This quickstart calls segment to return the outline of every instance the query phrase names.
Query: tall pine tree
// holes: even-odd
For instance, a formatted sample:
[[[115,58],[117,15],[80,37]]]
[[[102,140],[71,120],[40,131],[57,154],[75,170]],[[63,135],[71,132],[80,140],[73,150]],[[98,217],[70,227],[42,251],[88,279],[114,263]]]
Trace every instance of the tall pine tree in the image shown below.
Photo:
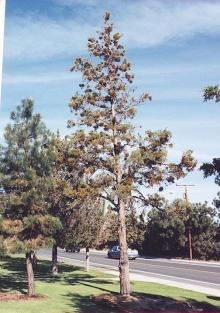
[[[129,264],[127,252],[127,247],[125,213],[136,202],[146,205],[151,205],[160,207],[162,198],[158,196],[149,196],[149,189],[156,185],[166,184],[184,176],[186,172],[191,170],[196,166],[190,150],[184,154],[179,164],[167,163],[167,149],[170,145],[171,134],[166,130],[155,132],[148,131],[143,138],[136,133],[131,122],[135,115],[137,105],[152,99],[146,92],[137,99],[134,95],[134,90],[129,87],[133,81],[133,75],[130,70],[132,65],[125,57],[125,50],[120,41],[121,33],[113,33],[113,26],[110,20],[110,14],[106,12],[104,18],[104,27],[98,34],[97,38],[88,38],[89,59],[81,58],[75,59],[72,70],[82,74],[82,81],[79,85],[80,89],[72,98],[70,102],[70,107],[77,117],[68,124],[72,126],[83,126],[82,130],[76,131],[72,139],[75,166],[81,169],[88,178],[86,182],[91,191],[95,189],[100,198],[105,199],[117,213],[118,236],[120,249],[119,271],[120,275],[120,293],[124,295],[131,292],[129,277]]]
[[[3,241],[4,249],[8,252],[25,252],[28,280],[28,295],[32,297],[35,293],[33,265],[35,258],[35,250],[42,247],[51,245],[53,242],[53,236],[56,230],[60,227],[60,223],[58,219],[50,214],[50,205],[48,196],[51,185],[51,175],[56,156],[51,135],[42,121],[40,114],[33,114],[34,105],[31,99],[25,99],[17,106],[16,111],[11,112],[11,124],[7,125],[5,129],[5,146],[1,147],[0,160],[1,186],[5,193],[5,199],[6,203],[2,214],[1,233],[4,239]]]

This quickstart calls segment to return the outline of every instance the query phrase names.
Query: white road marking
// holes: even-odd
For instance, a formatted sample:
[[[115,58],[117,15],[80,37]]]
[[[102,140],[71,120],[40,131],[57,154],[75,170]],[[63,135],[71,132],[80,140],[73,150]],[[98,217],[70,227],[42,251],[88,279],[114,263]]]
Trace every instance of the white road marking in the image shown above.
[[[138,270],[134,270],[130,269],[130,273],[139,273],[145,276],[152,274],[155,275],[173,279],[177,278],[181,280],[185,280],[196,283],[202,283],[207,285],[211,285],[215,286],[220,287],[220,284],[211,283],[203,281],[190,279],[186,278],[182,278],[177,276],[173,276],[162,274],[155,273]],[[96,267],[100,267],[110,269],[117,270],[117,267],[109,265],[105,265],[98,263],[90,262],[90,264]],[[59,256],[60,259],[65,259],[82,263],[85,263],[85,261],[78,260],[67,257]]]

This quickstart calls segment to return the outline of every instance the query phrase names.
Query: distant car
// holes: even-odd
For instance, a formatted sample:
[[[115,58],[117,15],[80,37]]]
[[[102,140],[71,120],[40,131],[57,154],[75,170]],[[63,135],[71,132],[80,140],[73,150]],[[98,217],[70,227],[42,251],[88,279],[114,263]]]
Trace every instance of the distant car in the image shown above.
[[[113,246],[108,252],[108,258],[119,259],[120,257],[120,247],[118,246]],[[137,250],[128,248],[127,253],[128,251],[128,258],[131,259],[136,259],[139,255]]]
[[[66,247],[63,249],[67,252],[74,252],[79,253],[80,252],[80,248],[79,247],[75,247],[70,246]]]

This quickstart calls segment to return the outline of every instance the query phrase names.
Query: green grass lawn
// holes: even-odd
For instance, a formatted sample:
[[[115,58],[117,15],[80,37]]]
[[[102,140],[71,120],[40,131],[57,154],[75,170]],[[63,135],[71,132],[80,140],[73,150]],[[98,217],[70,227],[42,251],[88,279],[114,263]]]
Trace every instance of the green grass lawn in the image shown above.
[[[104,273],[92,271],[89,274],[81,268],[74,266],[63,264],[60,265],[60,273],[56,278],[52,277],[49,272],[51,262],[39,260],[35,272],[37,293],[43,295],[48,295],[47,299],[35,301],[12,301],[0,303],[0,313],[71,313],[75,312],[82,313],[88,313],[92,312],[99,313],[107,313],[107,309],[101,309],[91,302],[90,297],[97,294],[119,291],[119,286],[117,281],[111,279],[111,276]],[[133,291],[137,294],[143,294],[150,295],[156,298],[172,298],[180,300],[186,300],[193,304],[197,303],[201,305],[208,311],[215,309],[220,311],[220,298],[206,295],[181,289],[153,283],[135,282],[132,285]],[[26,284],[25,261],[22,257],[12,257],[0,261],[0,293],[11,292],[22,293],[26,293]]]

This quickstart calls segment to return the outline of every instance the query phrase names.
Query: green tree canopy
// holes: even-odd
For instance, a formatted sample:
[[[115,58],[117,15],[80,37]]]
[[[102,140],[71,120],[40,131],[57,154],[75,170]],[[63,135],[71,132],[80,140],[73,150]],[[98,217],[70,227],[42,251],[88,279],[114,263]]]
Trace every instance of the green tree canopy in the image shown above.
[[[50,193],[51,205],[51,213],[60,219],[62,226],[55,234],[55,241],[52,252],[52,273],[58,273],[57,250],[57,246],[64,248],[67,247],[86,247],[88,248],[95,247],[97,239],[103,220],[103,200],[98,199],[96,195],[95,198],[90,191],[86,183],[87,176],[81,168],[77,166],[74,167],[75,163],[74,153],[72,149],[72,141],[71,136],[62,140],[58,135],[56,139],[57,157],[53,172],[53,187]]]
[[[186,205],[185,200],[175,200],[174,202],[160,211],[154,209],[149,212],[148,217],[146,236],[144,244],[144,250],[146,254],[187,257],[188,253],[188,227],[191,227],[192,242],[193,254],[195,258],[209,259],[211,258],[220,259],[220,246],[218,241],[217,243],[218,229],[218,225],[216,221],[216,210],[205,203],[203,204],[198,203],[194,204],[193,203]]]
[[[216,103],[220,101],[220,90],[218,86],[219,85],[214,85],[216,86],[207,86],[204,90],[203,95],[204,101],[206,101],[214,99]]]
[[[206,178],[210,176],[215,176],[215,183],[220,186],[220,158],[213,158],[212,163],[207,163],[209,162],[204,163],[200,168],[200,170],[202,170],[204,174],[205,179]],[[220,101],[220,90],[217,84],[216,86],[215,86],[209,86],[204,89],[204,91],[203,95],[204,101],[206,101],[214,99],[216,103]],[[214,203],[219,210],[220,208],[220,193],[219,191],[218,196],[215,200],[214,198]]]
[[[79,85],[80,91],[75,93],[70,102],[70,108],[75,115],[74,119],[69,122],[69,126],[83,126],[83,128],[75,132],[72,137],[72,150],[75,167],[81,169],[82,175],[86,175],[87,190],[106,200],[118,215],[118,228],[120,251],[119,269],[120,273],[120,289],[122,294],[130,294],[129,273],[129,266],[127,252],[126,227],[125,222],[126,211],[134,201],[141,205],[151,205],[160,207],[162,198],[158,195],[152,196],[149,192],[150,187],[165,185],[185,176],[187,172],[193,170],[196,163],[189,150],[182,157],[179,164],[167,163],[167,148],[171,146],[171,135],[169,131],[163,130],[157,132],[147,131],[144,137],[138,136],[131,121],[135,117],[136,107],[147,100],[151,100],[149,93],[145,92],[139,97],[135,97],[134,88],[131,88],[134,76],[131,72],[131,63],[126,59],[124,46],[120,42],[121,34],[113,31],[113,25],[110,20],[110,14],[106,12],[104,18],[104,27],[98,34],[96,38],[88,38],[88,46],[89,58],[75,58],[72,70],[82,74],[82,81]]]
[[[144,209],[141,213],[137,213],[134,207],[126,211],[126,217],[125,215],[126,225],[126,229],[127,243],[129,248],[137,249],[141,250],[146,230],[145,214]],[[97,242],[97,248],[109,248],[115,246],[113,245],[118,245],[118,224],[117,226],[118,220],[117,213],[111,210],[110,206],[104,216],[104,222],[100,231],[99,236]]]
[[[5,141],[5,145],[1,146],[0,157],[0,164],[1,186],[4,191],[5,206],[2,215],[2,220],[0,232],[4,239],[3,243],[4,247],[7,252],[19,252],[23,251],[27,252],[27,260],[30,266],[30,271],[32,271],[31,265],[34,259],[34,250],[42,247],[51,245],[53,242],[53,235],[60,226],[60,220],[50,214],[50,204],[48,195],[51,187],[51,175],[56,156],[53,143],[52,136],[42,121],[40,114],[33,112],[34,106],[33,101],[29,99],[25,99],[17,106],[16,111],[11,112],[11,123],[6,126],[4,135]],[[34,290],[28,292],[34,293]]]

